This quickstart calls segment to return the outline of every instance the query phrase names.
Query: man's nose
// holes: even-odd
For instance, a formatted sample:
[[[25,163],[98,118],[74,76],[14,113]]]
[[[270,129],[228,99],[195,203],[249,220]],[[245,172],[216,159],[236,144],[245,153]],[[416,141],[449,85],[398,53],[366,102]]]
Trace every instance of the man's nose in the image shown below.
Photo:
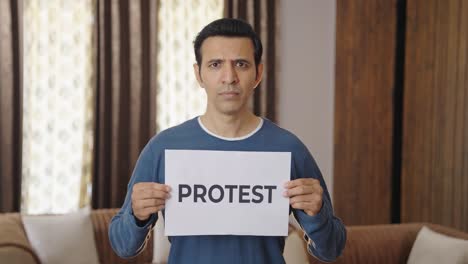
[[[223,78],[223,83],[226,84],[235,84],[238,82],[238,78],[236,70],[234,65],[228,64],[227,63],[225,69],[224,67]]]

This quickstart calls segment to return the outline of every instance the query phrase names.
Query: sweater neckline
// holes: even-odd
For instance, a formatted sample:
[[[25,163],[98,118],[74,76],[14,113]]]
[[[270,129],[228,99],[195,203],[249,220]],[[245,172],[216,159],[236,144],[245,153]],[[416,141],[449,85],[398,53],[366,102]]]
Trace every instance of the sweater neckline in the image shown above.
[[[246,139],[252,136],[262,128],[264,122],[263,118],[259,117],[260,121],[256,128],[252,131],[246,135],[239,137],[227,137],[221,136],[209,130],[205,127],[201,121],[201,117],[199,116],[198,115],[197,121],[201,128],[208,134],[212,136],[223,140],[230,141],[238,141]]]

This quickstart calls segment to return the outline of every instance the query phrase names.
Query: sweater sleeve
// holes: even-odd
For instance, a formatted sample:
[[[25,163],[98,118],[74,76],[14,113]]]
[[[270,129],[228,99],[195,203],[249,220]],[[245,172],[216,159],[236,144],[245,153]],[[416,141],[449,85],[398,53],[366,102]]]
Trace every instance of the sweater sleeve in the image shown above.
[[[327,188],[320,171],[315,161],[304,145],[304,154],[297,158],[298,162],[295,167],[295,176],[293,172],[293,178],[314,178],[319,180],[323,190],[323,202],[322,207],[318,214],[310,216],[302,210],[297,209],[293,209],[293,214],[305,233],[303,238],[306,240],[309,253],[320,260],[326,262],[331,262],[340,256],[344,248],[346,241],[346,230],[344,225],[341,220],[334,215],[332,204]]]
[[[133,185],[138,182],[154,182],[157,178],[155,174],[156,172],[156,167],[159,157],[152,152],[151,141],[144,148],[139,157],[135,167],[131,178],[127,187],[127,192],[124,203],[120,210],[112,219],[109,228],[109,237],[111,246],[117,255],[123,258],[129,258],[135,256],[143,250],[150,235],[152,228],[157,220],[157,214],[153,214],[142,226],[137,220],[133,214],[131,202],[131,197]]]

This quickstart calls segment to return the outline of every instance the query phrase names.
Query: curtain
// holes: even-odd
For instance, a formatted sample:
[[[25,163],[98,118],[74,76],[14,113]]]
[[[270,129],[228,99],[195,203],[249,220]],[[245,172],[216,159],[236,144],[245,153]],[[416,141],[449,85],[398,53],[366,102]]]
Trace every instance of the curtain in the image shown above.
[[[98,0],[97,15],[98,19],[97,28],[97,44],[98,54],[97,71],[98,75],[97,82],[95,114],[95,128],[92,191],[92,208],[107,208],[120,207],[124,200],[127,189],[127,185],[139,154],[147,142],[154,134],[156,130],[156,65],[157,45],[156,41],[157,31],[157,1],[139,0],[126,1],[110,0]]]
[[[157,132],[161,131],[204,113],[206,109],[206,94],[204,89],[200,88],[193,72],[193,63],[195,59],[193,47],[193,40],[202,27],[214,20],[222,18],[223,12],[224,0],[205,0],[201,1],[191,0],[159,0],[158,41],[158,64],[165,66],[159,67],[158,74]]]
[[[12,0],[1,0],[0,3],[0,139],[1,143],[0,150],[0,212],[16,212],[20,210],[21,187],[21,157],[22,135],[22,45],[22,20],[21,22],[22,1]]]
[[[257,115],[263,116],[274,122],[276,121],[276,50],[277,42],[276,9],[277,1],[261,0],[225,0],[224,7],[224,16],[228,18],[235,18],[242,19],[250,23],[256,32],[260,36],[263,46],[263,53],[262,60],[264,64],[264,75],[262,81],[255,91],[253,97],[253,112]]]
[[[67,213],[79,209],[80,183],[84,178],[90,178],[93,131],[93,115],[95,83],[96,74],[95,70],[96,52],[93,48],[96,8],[95,0],[66,1],[58,0],[25,0],[22,7],[23,17],[23,102],[22,117],[23,121],[22,154],[22,197],[21,212],[26,214]]]

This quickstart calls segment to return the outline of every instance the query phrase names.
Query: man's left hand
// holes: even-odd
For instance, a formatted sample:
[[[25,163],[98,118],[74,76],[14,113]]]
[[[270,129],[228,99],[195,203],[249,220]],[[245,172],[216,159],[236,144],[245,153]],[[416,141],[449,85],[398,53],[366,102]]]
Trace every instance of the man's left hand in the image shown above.
[[[301,178],[287,182],[284,186],[286,190],[283,194],[284,197],[289,197],[291,207],[296,209],[300,209],[310,216],[314,216],[321,210],[323,201],[322,198],[323,193],[323,189],[320,184],[319,180],[310,178]]]

